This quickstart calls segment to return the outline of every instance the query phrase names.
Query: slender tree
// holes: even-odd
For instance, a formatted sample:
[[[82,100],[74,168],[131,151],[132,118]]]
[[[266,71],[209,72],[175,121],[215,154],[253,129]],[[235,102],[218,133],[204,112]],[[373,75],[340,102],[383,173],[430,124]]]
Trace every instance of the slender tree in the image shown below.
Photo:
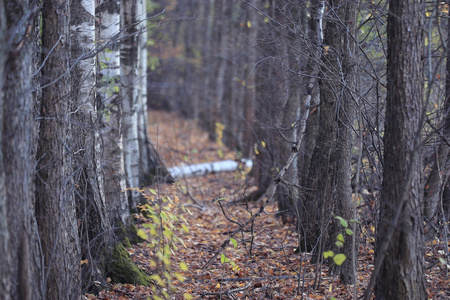
[[[3,156],[3,151],[0,151],[0,257],[3,257],[4,261],[6,262],[10,261],[8,249],[9,247],[9,235],[7,223],[7,208],[6,195],[5,178]],[[0,46],[0,58],[0,129],[0,141],[3,143],[2,135],[3,131],[3,97],[4,75],[4,70],[7,53],[5,31],[6,33],[6,18],[4,4],[3,1],[0,5]],[[5,296],[6,300],[10,300],[10,284],[12,277],[10,272],[8,263],[0,263],[0,273],[4,275],[0,281],[0,290]]]
[[[422,222],[423,222],[422,211],[423,195],[421,185],[422,174],[421,165],[421,130],[423,115],[423,98],[424,69],[421,56],[424,44],[423,32],[424,10],[424,1],[392,0],[389,4],[388,25],[387,84],[387,101],[384,143],[384,169],[380,213],[380,220],[377,232],[377,241],[374,272],[372,276],[376,278],[376,299],[427,299],[424,276],[424,248]],[[368,288],[372,287],[373,277]]]
[[[96,9],[96,15],[99,21],[96,28],[98,40],[108,44],[105,50],[97,56],[98,61],[97,80],[97,98],[100,105],[98,109],[101,135],[103,147],[102,168],[104,172],[105,190],[105,196],[109,213],[109,217],[113,220],[119,220],[126,225],[129,222],[130,212],[128,200],[124,192],[126,188],[123,143],[122,108],[122,102],[120,78],[120,45],[117,39],[120,31],[120,0],[100,0]]]
[[[130,0],[132,1],[123,2],[121,6],[121,25],[125,36],[122,40],[120,52],[121,88],[123,99],[123,117],[122,121],[123,129],[124,156],[126,180],[128,188],[139,188],[139,155],[138,122],[137,109],[138,101],[138,93],[136,81],[138,74],[138,39],[136,9],[136,4],[137,0]],[[139,200],[140,194],[135,190],[128,191],[128,200],[131,208],[135,208]]]
[[[91,54],[95,44],[95,5],[94,0],[89,1],[73,0],[71,4],[70,34],[71,38],[71,57],[81,60],[71,69],[71,84],[72,88],[71,99],[71,127],[72,135],[71,144],[74,151],[72,164],[74,171],[75,197],[77,205],[77,218],[82,226],[79,226],[80,244],[82,255],[82,260],[87,260],[89,264],[83,264],[83,284],[104,280],[104,272],[103,265],[106,260],[105,255],[110,253],[113,241],[110,218],[107,207],[103,171],[103,157],[101,151],[103,147],[99,126],[101,115],[98,110],[96,98],[96,65],[95,56]]]
[[[336,236],[343,231],[338,222],[334,222],[332,226],[329,226],[333,214],[348,220],[357,218],[352,199],[351,182],[351,152],[353,143],[352,126],[355,116],[354,101],[351,94],[354,86],[354,53],[355,45],[354,41],[356,1],[348,0],[327,2],[330,8],[324,33],[320,88],[320,115],[319,132],[315,151],[311,160],[307,189],[312,190],[305,195],[305,202],[301,205],[304,209],[300,219],[303,224],[307,248],[314,248],[319,254],[334,247]],[[347,258],[336,272],[340,274],[341,280],[346,284],[352,283],[355,278],[354,260],[351,255],[353,245],[350,238],[344,243],[342,250],[332,249],[344,253]],[[323,9],[324,2],[319,0],[319,11]]]

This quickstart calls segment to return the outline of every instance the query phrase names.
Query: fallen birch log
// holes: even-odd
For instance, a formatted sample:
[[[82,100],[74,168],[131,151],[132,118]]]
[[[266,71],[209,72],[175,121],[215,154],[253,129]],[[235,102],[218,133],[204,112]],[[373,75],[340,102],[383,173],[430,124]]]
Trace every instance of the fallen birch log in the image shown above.
[[[227,172],[231,172],[239,169],[240,166],[244,165],[245,168],[252,168],[252,160],[248,159],[241,159],[240,162],[232,160],[219,161],[215,162],[197,164],[193,165],[182,166],[172,167],[167,168],[167,169],[171,176],[175,179],[179,178],[186,177],[202,176],[210,173]]]

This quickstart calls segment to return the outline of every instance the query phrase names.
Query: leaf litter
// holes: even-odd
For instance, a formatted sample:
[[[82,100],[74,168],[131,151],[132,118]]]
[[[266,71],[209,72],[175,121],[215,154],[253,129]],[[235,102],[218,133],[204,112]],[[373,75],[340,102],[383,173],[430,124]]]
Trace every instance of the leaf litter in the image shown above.
[[[161,195],[168,195],[176,191],[175,200],[189,208],[181,215],[187,222],[182,238],[185,246],[180,245],[171,258],[174,271],[182,275],[185,279],[173,277],[172,282],[176,288],[175,292],[170,292],[170,299],[352,299],[355,292],[358,298],[364,293],[373,268],[374,244],[374,227],[368,226],[363,228],[359,250],[357,276],[357,286],[340,284],[338,277],[328,275],[326,265],[319,268],[315,264],[311,264],[309,255],[304,253],[296,253],[299,238],[293,224],[284,224],[277,216],[277,206],[271,203],[254,222],[242,229],[240,225],[250,218],[259,208],[259,203],[244,203],[229,205],[234,201],[243,197],[256,189],[245,171],[239,170],[235,172],[210,174],[203,176],[180,179],[175,185],[159,184],[146,188],[147,193],[156,192]],[[193,120],[186,120],[173,113],[158,111],[151,111],[149,117],[149,130],[154,144],[167,166],[178,166],[238,158],[238,154],[221,143],[217,143],[210,140],[207,133],[201,130]],[[427,289],[430,299],[448,299],[450,293],[448,288],[450,281],[446,273],[448,266],[442,263],[439,259],[443,252],[443,243],[436,240],[426,244],[426,277]],[[111,283],[108,287],[97,295],[85,294],[86,299],[118,300],[129,299],[153,299],[153,288],[136,285]],[[150,275],[156,271],[149,262],[152,255],[147,243],[140,243],[127,249],[133,260]],[[143,226],[139,226],[143,230],[149,230]]]

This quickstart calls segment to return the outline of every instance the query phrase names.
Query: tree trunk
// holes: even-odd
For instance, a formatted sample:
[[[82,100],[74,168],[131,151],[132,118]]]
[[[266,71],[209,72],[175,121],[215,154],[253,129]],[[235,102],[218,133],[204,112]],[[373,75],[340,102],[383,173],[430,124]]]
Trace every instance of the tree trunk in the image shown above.
[[[352,198],[351,185],[351,150],[353,143],[352,126],[355,115],[354,105],[351,93],[355,85],[354,80],[354,52],[355,46],[354,39],[356,2],[344,0],[330,2],[329,16],[324,34],[320,88],[320,118],[319,133],[315,151],[312,158],[307,189],[311,190],[307,195],[303,207],[305,207],[301,220],[306,220],[304,234],[307,241],[307,248],[316,248],[318,255],[327,250],[332,250],[336,253],[340,252],[346,254],[346,259],[341,266],[333,265],[330,272],[340,274],[342,283],[351,284],[355,278],[355,262],[352,257],[352,250],[353,244],[348,237],[341,250],[334,246],[337,235],[344,232],[344,228],[336,221],[329,225],[333,215],[342,217],[346,220],[356,219],[356,214]]]
[[[1,144],[0,159],[0,213],[1,217],[0,226],[0,249],[2,260],[1,266],[2,278],[0,282],[0,292],[3,299],[40,299],[44,297],[41,283],[42,261],[38,246],[36,219],[34,213],[34,198],[33,173],[35,162],[33,151],[34,103],[32,95],[32,54],[34,49],[29,29],[33,27],[34,18],[36,13],[36,6],[30,6],[28,1],[8,1],[6,7],[0,2],[0,38],[1,42],[0,67],[0,140]]]
[[[141,187],[149,184],[155,181],[160,180],[170,183],[174,182],[167,170],[164,163],[150,137],[148,130],[148,110],[147,73],[148,67],[147,63],[148,53],[147,49],[148,31],[148,21],[144,20],[148,17],[147,12],[146,0],[138,0],[137,10],[136,14],[139,22],[137,30],[139,31],[136,44],[138,48],[138,60],[137,64],[138,70],[138,78],[136,83],[138,86],[138,104],[137,108],[138,126],[139,160],[139,178]]]
[[[0,293],[4,296],[5,300],[10,300],[10,294],[11,282],[13,278],[12,273],[9,268],[9,263],[11,260],[9,253],[9,236],[7,220],[7,203],[5,182],[4,161],[3,149],[1,149],[0,154],[0,255],[5,263],[0,263],[0,274],[4,274],[0,280]],[[7,40],[5,35],[6,29],[6,16],[3,1],[0,5],[0,44],[5,46]],[[6,57],[8,53],[6,52],[7,47],[0,47],[0,91],[3,91],[4,83],[4,72]],[[4,122],[3,111],[4,102],[3,97],[3,92],[0,92],[0,142],[3,146],[3,126]]]
[[[123,132],[124,154],[125,169],[127,188],[139,188],[139,159],[140,155],[139,151],[138,128],[138,116],[137,112],[138,106],[138,89],[137,85],[138,69],[138,32],[136,22],[137,21],[136,10],[137,0],[122,2],[121,9],[121,28],[124,28],[123,33],[126,37],[122,39],[120,55],[121,85],[121,89],[123,98]],[[127,192],[130,208],[134,209],[138,203],[140,198],[140,193],[136,190],[130,190]]]
[[[450,149],[449,145],[450,141],[450,48],[447,48],[446,74],[445,91],[445,100],[443,109],[444,113],[442,128],[442,130],[439,135],[439,145],[435,151],[434,160],[431,170],[426,182],[424,196],[425,199],[424,204],[424,215],[430,223],[437,212],[440,201],[443,201],[443,192],[446,187],[450,173],[450,158],[449,160]],[[450,18],[447,25],[447,36],[450,36]],[[428,230],[432,231],[431,228]]]
[[[263,193],[270,184],[276,174],[285,162],[280,159],[281,151],[282,147],[289,147],[288,143],[282,138],[277,129],[281,124],[283,117],[283,110],[287,100],[287,85],[283,78],[284,71],[283,60],[284,52],[283,45],[285,42],[284,38],[285,33],[273,19],[282,18],[281,4],[276,1],[265,1],[264,9],[266,14],[272,19],[268,22],[261,24],[258,39],[259,61],[256,68],[256,89],[255,94],[257,105],[255,111],[255,127],[256,141],[254,147],[256,157],[254,167],[255,177],[259,192]],[[277,198],[279,196],[284,197],[278,193]],[[268,19],[264,15],[263,19]]]
[[[38,143],[37,162],[36,197],[36,211],[45,263],[44,281],[46,290],[46,299],[78,299],[80,295],[80,252],[75,211],[75,206],[71,163],[71,157],[74,150],[70,142],[72,140],[69,128],[70,98],[70,88],[68,72],[69,68],[70,39],[68,31],[69,18],[70,14],[68,2],[63,0],[44,1],[42,13],[43,22],[42,33],[42,48],[46,50],[54,48],[53,52],[47,57],[48,52],[43,54],[42,61],[48,57],[42,68],[42,78],[47,79],[48,87],[43,86],[42,95],[40,134]]]
[[[120,0],[101,0],[96,9],[96,15],[100,22],[97,27],[98,40],[111,43],[98,57],[97,90],[97,97],[100,104],[99,112],[100,114],[100,128],[103,145],[103,158],[102,156],[105,187],[105,196],[107,203],[108,213],[110,220],[119,220],[124,224],[129,224],[130,214],[129,204],[125,192],[126,186],[123,144],[122,107],[122,103],[120,77],[120,48],[119,43],[113,40],[120,31]]]
[[[391,0],[389,4],[389,8],[387,33],[388,37],[387,72],[387,96],[386,119],[384,142],[385,147],[384,156],[384,173],[381,197],[380,218],[379,227],[377,233],[377,240],[374,275],[377,275],[375,294],[377,299],[427,299],[424,272],[424,249],[422,223],[422,205],[423,197],[421,180],[422,176],[420,148],[421,142],[421,121],[422,117],[424,73],[422,55],[424,43],[423,35],[424,9],[423,1]]]
[[[77,218],[80,222],[79,231],[82,255],[81,260],[87,260],[88,264],[83,264],[82,284],[87,287],[95,281],[100,281],[104,280],[102,265],[105,260],[105,255],[111,247],[113,241],[110,222],[107,212],[103,173],[103,165],[101,153],[102,143],[99,132],[99,121],[100,115],[97,110],[96,103],[96,86],[95,57],[81,59],[71,72],[72,85],[71,122],[73,158],[74,182],[76,189],[75,197],[77,205]],[[94,0],[72,0],[70,9],[72,17],[70,21],[71,49],[71,56],[75,59],[85,56],[90,52],[95,44],[95,5]]]

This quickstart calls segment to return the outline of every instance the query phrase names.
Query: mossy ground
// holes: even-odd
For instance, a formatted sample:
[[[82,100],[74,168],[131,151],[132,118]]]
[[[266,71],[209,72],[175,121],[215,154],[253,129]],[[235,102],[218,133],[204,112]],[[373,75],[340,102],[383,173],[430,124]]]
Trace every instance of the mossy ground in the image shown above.
[[[137,284],[146,286],[150,285],[151,281],[150,277],[133,262],[130,256],[122,243],[118,243],[114,248],[112,252],[112,259],[110,263],[106,266],[107,272],[107,276],[110,277],[113,282],[120,283],[126,283]]]

